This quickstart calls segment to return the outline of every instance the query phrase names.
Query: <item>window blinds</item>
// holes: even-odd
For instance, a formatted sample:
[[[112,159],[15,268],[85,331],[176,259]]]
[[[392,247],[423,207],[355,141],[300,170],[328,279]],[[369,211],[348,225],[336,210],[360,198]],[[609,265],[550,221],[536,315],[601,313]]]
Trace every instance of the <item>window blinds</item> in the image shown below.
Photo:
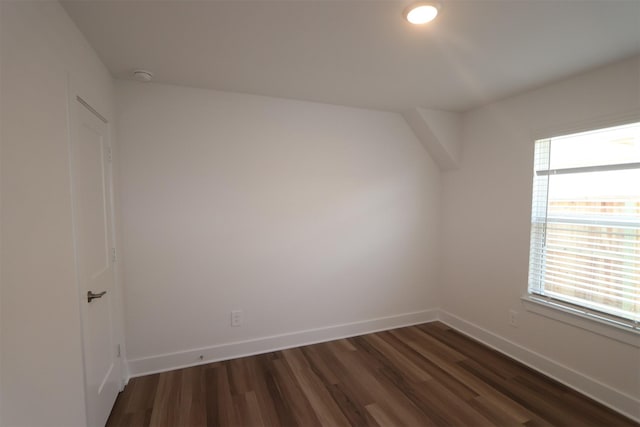
[[[535,150],[529,280],[529,292],[556,302],[566,303],[584,313],[609,318],[635,328],[640,325],[640,123],[562,137],[536,141]]]

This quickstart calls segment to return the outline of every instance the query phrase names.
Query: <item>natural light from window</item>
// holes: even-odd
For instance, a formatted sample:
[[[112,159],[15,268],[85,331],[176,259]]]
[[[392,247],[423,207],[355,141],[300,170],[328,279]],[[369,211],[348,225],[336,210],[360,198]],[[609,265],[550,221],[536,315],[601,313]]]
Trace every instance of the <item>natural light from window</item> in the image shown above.
[[[535,141],[535,154],[529,282],[529,292],[533,295],[576,308],[585,313],[637,328],[640,321],[640,122],[626,125]]]

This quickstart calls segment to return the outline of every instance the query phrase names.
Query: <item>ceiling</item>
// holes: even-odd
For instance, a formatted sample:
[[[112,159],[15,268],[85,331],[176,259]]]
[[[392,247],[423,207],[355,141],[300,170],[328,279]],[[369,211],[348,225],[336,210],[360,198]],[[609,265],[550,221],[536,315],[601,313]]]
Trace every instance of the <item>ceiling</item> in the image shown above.
[[[61,2],[115,78],[131,78],[132,69],[145,68],[154,72],[157,82],[401,112],[416,107],[461,111],[595,67],[640,54],[640,0],[442,0],[441,15],[425,27],[414,27],[402,19],[401,12],[411,2],[391,0],[232,0],[228,1],[150,0],[74,0]]]

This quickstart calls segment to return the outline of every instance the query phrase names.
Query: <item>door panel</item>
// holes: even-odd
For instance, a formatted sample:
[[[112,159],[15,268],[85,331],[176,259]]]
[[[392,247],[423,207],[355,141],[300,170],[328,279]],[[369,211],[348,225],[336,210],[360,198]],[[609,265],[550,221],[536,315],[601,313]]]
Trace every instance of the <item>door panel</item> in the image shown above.
[[[108,255],[109,250],[108,215],[104,191],[106,187],[104,165],[104,153],[106,149],[104,138],[99,129],[95,129],[81,122],[80,126],[78,143],[74,145],[74,154],[77,167],[77,176],[82,178],[76,182],[76,196],[81,205],[77,211],[78,215],[79,236],[82,240],[83,254],[85,266],[91,279],[95,279],[106,273],[110,266],[110,261]]]
[[[88,421],[90,426],[103,426],[106,422],[120,387],[120,365],[117,357],[114,336],[114,268],[111,252],[113,241],[111,206],[108,127],[107,123],[77,99],[73,105],[71,148],[71,171],[77,270],[80,289],[86,394]],[[105,293],[89,302],[87,296],[90,291],[96,294]]]

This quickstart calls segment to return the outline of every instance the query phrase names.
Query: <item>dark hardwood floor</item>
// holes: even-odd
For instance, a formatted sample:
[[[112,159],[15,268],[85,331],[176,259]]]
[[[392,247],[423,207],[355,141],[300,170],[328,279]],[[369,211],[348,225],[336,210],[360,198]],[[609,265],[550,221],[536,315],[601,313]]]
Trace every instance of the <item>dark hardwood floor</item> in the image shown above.
[[[107,426],[295,426],[448,426],[550,426],[639,426],[632,421],[564,386],[474,341],[441,323],[435,322],[422,325],[205,365],[132,379],[118,398]]]

